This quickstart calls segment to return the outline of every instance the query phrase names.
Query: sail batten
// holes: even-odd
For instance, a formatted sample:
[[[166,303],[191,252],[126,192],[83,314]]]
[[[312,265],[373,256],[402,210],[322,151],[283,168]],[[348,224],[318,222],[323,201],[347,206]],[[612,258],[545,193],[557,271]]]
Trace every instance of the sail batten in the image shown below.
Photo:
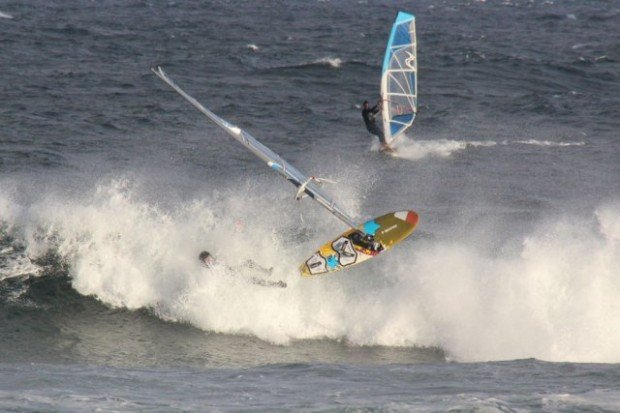
[[[381,88],[381,96],[383,103],[382,115],[384,135],[387,143],[391,143],[408,129],[415,119],[417,111],[417,60],[415,26],[415,17],[411,14],[400,11],[397,15],[393,25],[387,45],[383,62]]]

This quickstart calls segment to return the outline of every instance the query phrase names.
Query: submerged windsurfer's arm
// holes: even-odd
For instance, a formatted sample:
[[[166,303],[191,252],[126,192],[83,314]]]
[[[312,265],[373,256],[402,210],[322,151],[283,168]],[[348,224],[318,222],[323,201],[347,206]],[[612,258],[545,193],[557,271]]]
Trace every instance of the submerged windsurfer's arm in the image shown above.
[[[273,267],[267,269],[267,268],[261,266],[251,259],[247,259],[244,264],[236,267],[224,266],[228,271],[235,273],[242,271],[249,268],[249,269],[260,272],[265,275],[272,275]],[[252,276],[250,280],[253,284],[266,287],[273,287],[286,288],[287,284],[283,281],[271,281]],[[206,251],[202,251],[199,255],[199,259],[205,268],[213,269],[218,263],[210,253]]]
[[[266,268],[260,265],[254,261],[250,259],[247,259],[243,265],[243,266],[252,269],[257,270],[265,274],[270,275],[272,274],[273,268],[274,267]]]
[[[254,284],[266,287],[273,287],[286,288],[287,284],[283,281],[271,281],[254,277],[252,277],[251,280]]]

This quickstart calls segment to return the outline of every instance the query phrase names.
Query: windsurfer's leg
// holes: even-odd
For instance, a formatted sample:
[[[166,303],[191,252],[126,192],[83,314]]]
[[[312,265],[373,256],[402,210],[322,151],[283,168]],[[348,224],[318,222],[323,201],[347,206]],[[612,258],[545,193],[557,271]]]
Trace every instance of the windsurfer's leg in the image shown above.
[[[267,275],[271,275],[272,272],[274,267],[266,268],[260,265],[254,261],[250,259],[249,259],[245,261],[245,266],[251,269],[256,270],[262,273]]]
[[[383,133],[384,132],[381,132],[377,135],[380,141],[380,142],[383,146],[387,146],[387,141],[386,143],[385,137]]]
[[[382,146],[387,146],[387,142],[386,142],[384,134],[382,130],[377,127],[375,127],[372,133],[376,136],[377,136]]]

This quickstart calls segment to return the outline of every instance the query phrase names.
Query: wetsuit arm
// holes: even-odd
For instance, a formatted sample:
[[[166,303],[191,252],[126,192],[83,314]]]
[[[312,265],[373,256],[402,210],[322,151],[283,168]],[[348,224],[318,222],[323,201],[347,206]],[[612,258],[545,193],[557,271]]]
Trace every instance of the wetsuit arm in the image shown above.
[[[269,268],[266,268],[260,265],[254,261],[250,259],[248,259],[244,264],[245,267],[252,269],[257,270],[262,273],[270,275],[273,271],[273,267]]]
[[[283,281],[270,281],[254,277],[251,278],[252,283],[256,284],[257,285],[267,287],[271,287],[286,288],[287,284]]]

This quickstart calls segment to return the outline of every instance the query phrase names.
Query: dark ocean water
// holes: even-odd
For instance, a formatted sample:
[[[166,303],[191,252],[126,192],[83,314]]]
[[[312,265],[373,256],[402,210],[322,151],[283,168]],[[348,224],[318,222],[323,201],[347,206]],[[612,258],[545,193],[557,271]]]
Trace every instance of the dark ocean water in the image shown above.
[[[0,1],[0,410],[5,411],[514,411],[620,411],[620,57],[620,3],[616,1],[424,1],[401,2],[329,1],[310,2]],[[421,221],[412,238],[375,261],[326,278],[300,279],[296,267],[320,244],[344,230],[341,223],[309,201],[294,202],[293,189],[205,119],[152,74],[149,67],[160,64],[184,88],[216,113],[245,129],[304,171],[339,181],[326,189],[359,221],[391,210],[416,209]],[[401,144],[396,160],[379,155],[363,126],[358,104],[378,97],[380,67],[391,22],[399,8],[417,15],[420,107],[417,121]],[[289,285],[285,290],[251,285],[245,272],[229,275],[203,269],[195,258],[205,248],[233,267],[251,257]]]

